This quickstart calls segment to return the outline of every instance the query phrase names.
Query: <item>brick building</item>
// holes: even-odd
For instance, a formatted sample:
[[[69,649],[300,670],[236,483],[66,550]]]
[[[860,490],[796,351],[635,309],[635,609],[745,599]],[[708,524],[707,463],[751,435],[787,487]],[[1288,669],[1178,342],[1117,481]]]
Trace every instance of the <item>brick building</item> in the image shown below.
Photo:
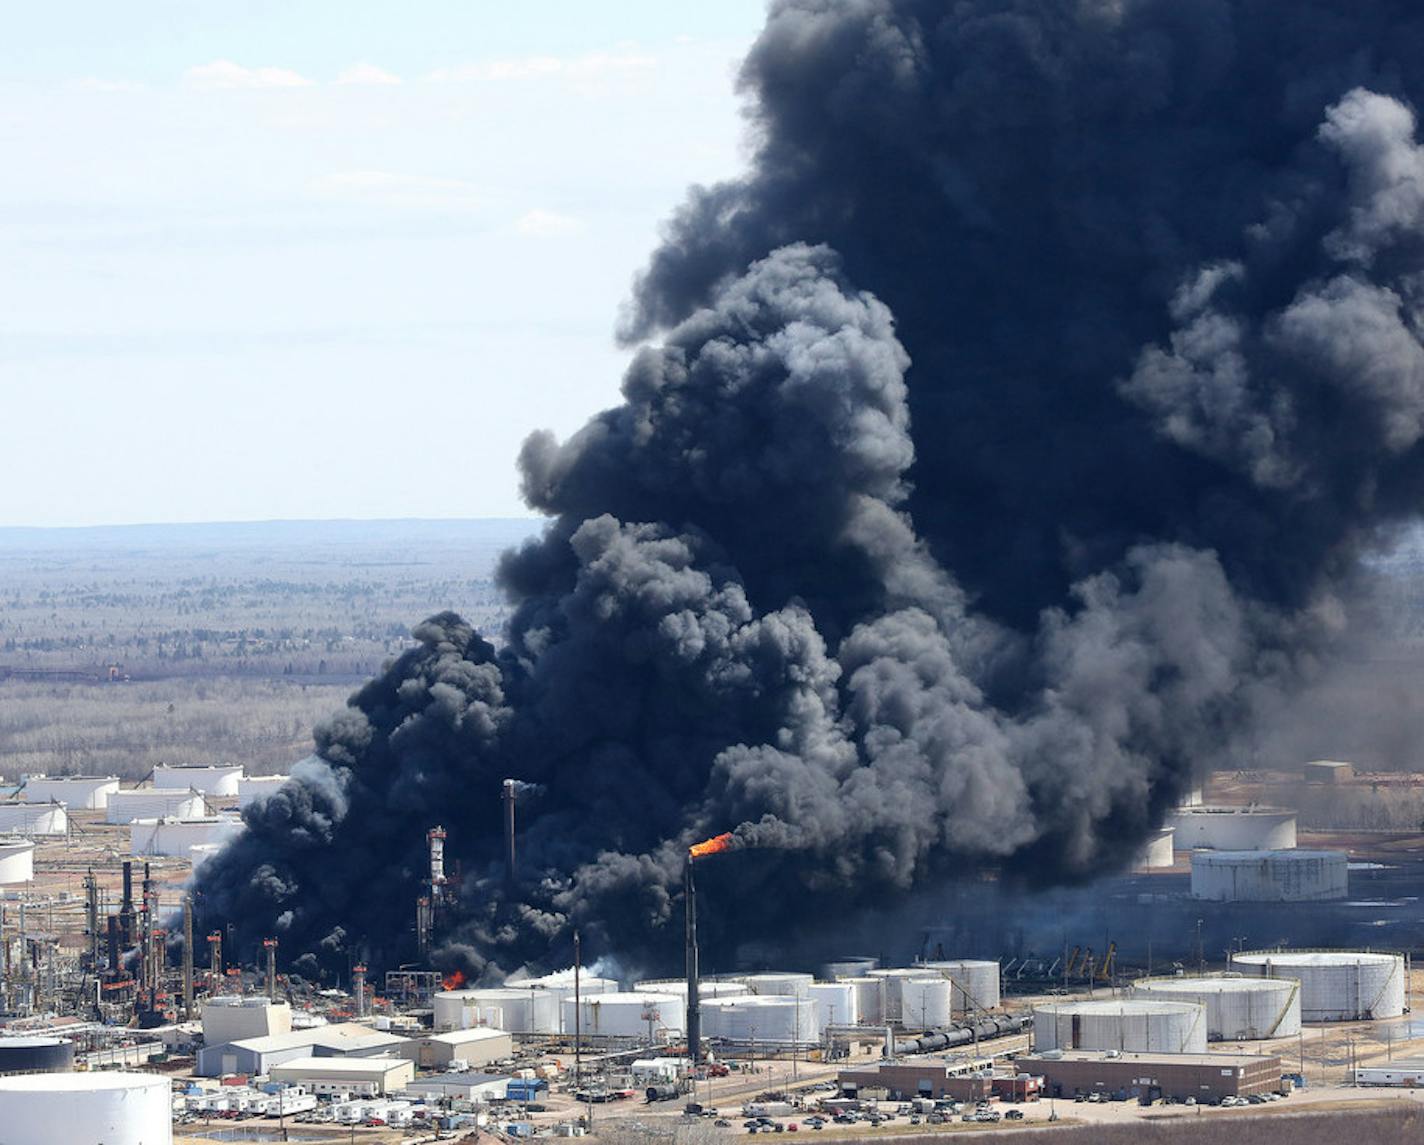
[[[1125,1094],[1128,1099],[1147,1102],[1169,1097],[1181,1101],[1191,1096],[1200,1102],[1218,1102],[1225,1096],[1247,1097],[1281,1089],[1281,1059],[1275,1055],[1118,1053],[1114,1051],[1062,1051],[1017,1057],[1015,1064],[1021,1071],[1044,1077],[1043,1096],[1070,1098],[1079,1093]]]

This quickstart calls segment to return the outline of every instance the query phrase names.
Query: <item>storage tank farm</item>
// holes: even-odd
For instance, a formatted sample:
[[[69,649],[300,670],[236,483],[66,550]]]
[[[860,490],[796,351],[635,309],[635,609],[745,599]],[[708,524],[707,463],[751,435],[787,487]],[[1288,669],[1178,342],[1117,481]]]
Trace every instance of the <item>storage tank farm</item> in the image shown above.
[[[1286,951],[1235,952],[1231,957],[1231,968],[1256,977],[1299,981],[1301,989],[1301,1019],[1308,1023],[1396,1018],[1403,1014],[1406,1002],[1406,964],[1403,955],[1388,952],[1348,951]]]
[[[1077,1049],[1147,1053],[1204,1053],[1208,1044],[1206,1007],[1198,1002],[1157,1001],[1130,999],[1071,1001],[1042,1004],[1033,1009],[1034,1051]]]
[[[1201,977],[1171,977],[1143,979],[1133,983],[1129,994],[1133,999],[1201,1003],[1206,1007],[1207,1037],[1209,1041],[1238,1041],[1295,1036],[1301,1032],[1301,990],[1299,981],[1287,979],[1268,979],[1230,975],[1209,975]]]
[[[166,1075],[97,1071],[24,1074],[0,1077],[0,1113],[3,1117],[3,1142],[11,1145],[172,1145],[171,1082]]]
[[[886,1020],[884,1002],[885,986],[883,978],[860,977],[841,979],[841,984],[852,987],[855,998],[855,1005],[858,1025],[883,1025]]]
[[[952,1002],[952,1014],[956,1017],[966,1017],[978,1012],[997,1008],[1001,1001],[1000,964],[994,961],[961,959],[928,961],[920,964],[923,969],[936,973],[950,981],[953,987]]]

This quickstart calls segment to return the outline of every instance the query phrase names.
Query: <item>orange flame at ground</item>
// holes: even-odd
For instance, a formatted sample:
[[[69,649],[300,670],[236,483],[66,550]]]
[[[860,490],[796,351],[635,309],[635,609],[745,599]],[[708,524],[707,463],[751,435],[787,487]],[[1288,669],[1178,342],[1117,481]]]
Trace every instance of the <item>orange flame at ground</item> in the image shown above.
[[[442,981],[443,988],[446,990],[454,990],[459,988],[465,983],[465,975],[458,969],[452,973],[444,977]]]
[[[703,842],[693,845],[689,850],[689,858],[696,859],[718,854],[730,850],[733,843],[733,833],[727,832],[715,836]]]

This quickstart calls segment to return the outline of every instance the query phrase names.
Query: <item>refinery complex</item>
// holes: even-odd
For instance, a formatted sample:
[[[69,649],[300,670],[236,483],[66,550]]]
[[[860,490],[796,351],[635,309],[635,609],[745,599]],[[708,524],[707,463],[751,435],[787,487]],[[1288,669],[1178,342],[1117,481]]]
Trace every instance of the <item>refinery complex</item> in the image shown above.
[[[110,777],[24,777],[0,804],[0,944],[4,1023],[0,1036],[0,1091],[11,1142],[68,1141],[128,1145],[219,1140],[238,1121],[250,1140],[277,1140],[299,1126],[305,1139],[392,1141],[594,1135],[611,1124],[654,1135],[694,1124],[731,1137],[796,1129],[855,1136],[878,1127],[1123,1118],[1168,1106],[1226,1116],[1255,1105],[1376,1095],[1424,1079],[1424,1032],[1410,1016],[1417,906],[1397,889],[1417,876],[1423,842],[1416,835],[1326,835],[1303,828],[1287,802],[1292,791],[1374,784],[1346,765],[1309,763],[1296,774],[1218,776],[1171,813],[1129,871],[1108,872],[1090,888],[1039,893],[1066,906],[1055,930],[1043,921],[1039,895],[1017,900],[987,882],[969,891],[1006,908],[990,921],[928,915],[917,932],[886,936],[885,949],[854,955],[830,948],[812,965],[771,964],[764,951],[738,965],[710,965],[699,941],[698,873],[730,845],[730,835],[691,848],[683,868],[684,961],[674,976],[627,975],[611,962],[531,967],[490,982],[467,982],[433,960],[455,881],[445,872],[445,830],[428,827],[420,893],[399,909],[427,960],[388,968],[353,963],[332,981],[310,981],[290,969],[300,955],[271,935],[254,950],[235,949],[224,928],[195,925],[192,873],[244,828],[241,809],[282,786],[283,776],[247,778],[240,767],[162,768],[133,788]],[[507,868],[518,862],[515,786],[502,789]],[[1372,941],[1319,943],[1324,928]]]

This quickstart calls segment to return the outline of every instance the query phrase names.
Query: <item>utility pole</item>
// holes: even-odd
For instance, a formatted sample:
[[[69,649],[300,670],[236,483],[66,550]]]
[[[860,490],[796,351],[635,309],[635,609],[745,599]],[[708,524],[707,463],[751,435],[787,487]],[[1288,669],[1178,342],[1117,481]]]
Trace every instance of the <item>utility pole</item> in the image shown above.
[[[573,934],[574,976],[574,999],[575,1003],[574,1020],[574,1088],[578,1089],[581,1077],[581,999],[580,990],[581,968],[581,948],[579,931],[575,930]]]

